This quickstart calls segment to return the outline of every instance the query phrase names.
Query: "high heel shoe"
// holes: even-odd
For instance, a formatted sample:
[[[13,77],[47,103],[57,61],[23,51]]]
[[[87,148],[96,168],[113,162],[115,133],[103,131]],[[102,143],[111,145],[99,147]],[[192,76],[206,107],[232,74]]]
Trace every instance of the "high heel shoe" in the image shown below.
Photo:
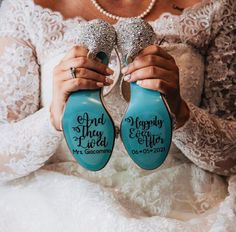
[[[164,162],[168,153],[170,147],[172,136],[172,123],[170,114],[160,92],[142,88],[135,83],[131,83],[131,96],[129,105],[121,123],[121,137],[124,145],[129,155],[136,164],[143,169],[150,170],[157,168]],[[122,55],[123,61],[125,65],[131,62],[140,51],[150,45],[154,44],[156,36],[151,26],[142,19],[134,18],[124,20],[120,20],[115,26],[117,34],[117,45],[118,49]]]
[[[98,171],[105,167],[111,156],[114,144],[115,136],[115,127],[112,119],[105,107],[102,97],[102,89],[96,90],[81,90],[71,93],[65,106],[62,121],[63,132],[68,146],[71,152],[79,164],[86,169],[93,171]],[[110,55],[116,40],[116,34],[114,28],[109,24],[101,20],[92,20],[88,22],[79,24],[78,33],[78,45],[85,47],[89,50],[88,56],[93,59],[97,57],[105,64],[108,65]]]

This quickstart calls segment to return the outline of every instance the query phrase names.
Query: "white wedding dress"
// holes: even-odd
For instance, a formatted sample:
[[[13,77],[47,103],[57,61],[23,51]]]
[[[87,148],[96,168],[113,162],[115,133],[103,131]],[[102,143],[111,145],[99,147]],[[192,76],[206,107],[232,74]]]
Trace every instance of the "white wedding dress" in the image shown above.
[[[70,48],[76,44],[76,25],[85,20],[80,17],[64,20],[61,14],[37,5],[31,0],[4,0],[0,12],[0,186],[0,232],[93,232],[152,232],[156,231],[193,232],[205,231],[218,232],[234,232],[236,227],[236,99],[236,40],[235,36],[236,20],[236,0],[209,0],[187,9],[179,17],[165,12],[157,21],[150,22],[157,35],[157,41],[165,37],[164,49],[174,56],[180,68],[180,77],[181,93],[190,108],[190,117],[184,126],[174,131],[172,147],[165,163],[158,169],[146,172],[135,165],[125,151],[120,138],[116,139],[113,154],[107,166],[99,172],[89,172],[77,164],[67,148],[62,132],[56,131],[50,123],[49,107],[52,95],[52,70]],[[120,94],[120,64],[117,55],[113,53],[110,66],[115,70],[115,83],[109,90],[104,100],[116,124],[119,125],[127,104]]]

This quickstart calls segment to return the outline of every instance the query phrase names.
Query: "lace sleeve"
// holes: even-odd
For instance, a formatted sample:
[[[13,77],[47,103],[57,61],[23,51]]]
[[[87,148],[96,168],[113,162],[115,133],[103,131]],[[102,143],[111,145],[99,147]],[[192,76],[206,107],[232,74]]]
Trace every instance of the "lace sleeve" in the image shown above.
[[[236,2],[233,0],[222,0],[212,25],[212,36],[206,57],[206,73],[201,108],[189,103],[188,104],[190,111],[190,117],[184,126],[174,131],[173,140],[179,149],[194,163],[204,169],[222,175],[228,175],[236,173],[236,96],[236,75],[235,71],[236,63],[236,38],[235,34],[236,24]]]
[[[62,138],[62,133],[55,130],[51,124],[49,109],[45,108],[39,109],[39,66],[36,59],[34,49],[27,38],[27,34],[23,20],[23,15],[9,11],[12,8],[4,9],[4,4],[11,1],[4,1],[0,14],[0,181],[7,181],[19,177],[24,176],[41,167],[44,163],[56,150]]]

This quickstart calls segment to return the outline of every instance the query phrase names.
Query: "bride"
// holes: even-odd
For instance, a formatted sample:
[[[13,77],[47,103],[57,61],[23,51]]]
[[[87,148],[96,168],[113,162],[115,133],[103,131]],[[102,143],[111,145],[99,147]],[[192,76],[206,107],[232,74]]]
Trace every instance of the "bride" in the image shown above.
[[[235,35],[236,21],[236,4],[234,0],[194,0],[138,1],[126,0],[113,1],[97,0],[50,1],[42,0],[3,0],[0,13],[0,206],[0,232],[30,231],[71,231],[110,231],[141,231],[192,231],[235,231],[236,221],[235,211],[236,201],[236,95],[235,91],[236,51]],[[136,166],[128,156],[118,134],[111,159],[106,167],[98,172],[87,171],[77,164],[68,149],[60,127],[60,121],[64,106],[70,93],[82,89],[103,88],[105,102],[117,126],[119,125],[129,100],[129,82],[137,82],[141,87],[161,91],[165,96],[170,109],[176,118],[176,127],[173,133],[172,145],[167,159],[161,167],[152,171],[145,171]],[[112,24],[116,23],[120,16],[127,17],[141,16],[151,24],[161,45],[153,45],[143,50],[128,68],[122,68],[117,53],[113,53],[108,68],[97,60],[86,59],[87,50],[76,44],[76,27],[79,23],[96,18],[100,18]],[[75,66],[77,78],[72,80],[69,68]]]

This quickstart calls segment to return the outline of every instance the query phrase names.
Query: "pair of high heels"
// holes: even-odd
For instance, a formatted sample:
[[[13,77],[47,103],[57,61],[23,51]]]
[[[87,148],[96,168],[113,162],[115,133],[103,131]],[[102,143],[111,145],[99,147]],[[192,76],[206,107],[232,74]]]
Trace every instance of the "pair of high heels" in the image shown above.
[[[62,119],[62,126],[64,135],[68,146],[71,152],[79,164],[85,168],[92,171],[98,171],[105,167],[111,156],[115,142],[116,130],[113,120],[103,102],[101,89],[97,90],[82,90],[71,93],[65,107]],[[135,83],[131,83],[131,97],[129,105],[121,123],[120,128],[122,141],[129,155],[136,164],[143,169],[150,170],[157,168],[163,163],[168,153],[170,147],[172,134],[172,124],[170,114],[160,92],[142,88]],[[124,64],[130,63],[140,51],[150,45],[154,44],[155,38],[155,34],[151,26],[142,19],[134,18],[120,21],[114,27],[106,22],[98,19],[94,20],[78,25],[79,36],[77,44],[86,47],[89,51],[88,56],[91,58],[99,58],[103,64],[108,65],[110,56],[113,49],[116,45],[122,55],[122,59]]]

